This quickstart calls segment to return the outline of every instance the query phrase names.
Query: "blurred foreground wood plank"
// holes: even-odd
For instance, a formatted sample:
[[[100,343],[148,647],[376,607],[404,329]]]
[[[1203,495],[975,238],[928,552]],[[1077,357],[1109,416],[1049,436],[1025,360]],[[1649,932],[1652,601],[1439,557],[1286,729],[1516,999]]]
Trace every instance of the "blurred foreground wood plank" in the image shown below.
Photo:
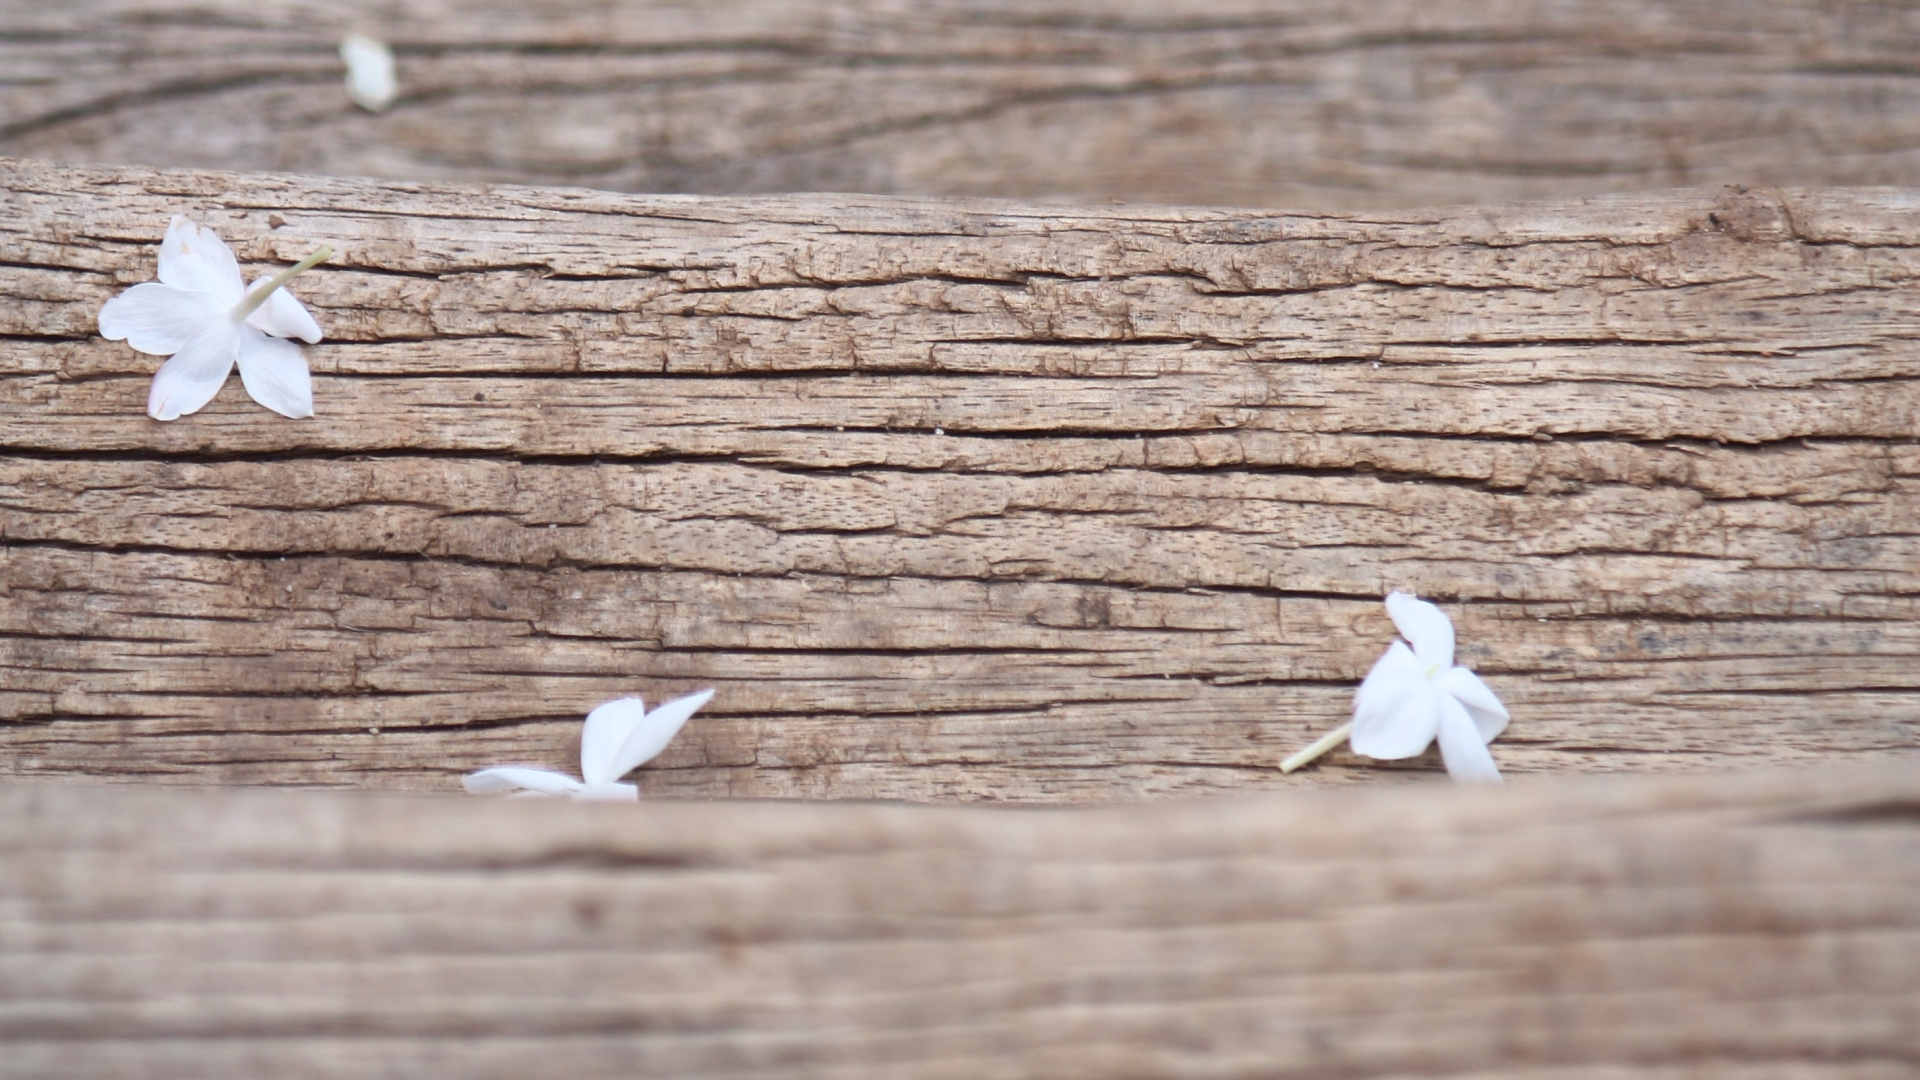
[[[1880,754],[1920,743],[1920,202],[1912,192],[1712,189],[1508,207],[1346,215],[819,196],[691,198],[4,162],[0,180],[0,772],[162,781],[452,788],[457,774],[489,763],[574,761],[581,716],[600,700],[717,687],[718,698],[639,780],[649,795],[1078,801],[1396,775],[1346,754],[1290,779],[1277,760],[1346,718],[1354,685],[1393,636],[1379,600],[1394,587],[1440,600],[1457,621],[1461,661],[1479,670],[1516,715],[1495,754],[1509,772],[1723,767]],[[156,358],[95,335],[100,304],[155,271],[155,243],[182,211],[219,230],[253,275],[330,242],[341,254],[297,283],[329,337],[310,349],[319,416],[291,422],[248,401],[237,377],[204,412],[164,425],[142,413]]]
[[[15,783],[0,789],[0,1075],[57,1078],[682,1076],[697,1077],[1347,1076],[1888,1078],[1912,1076],[1920,1057],[1920,761],[1911,756],[1874,765],[1679,777],[1533,778],[1490,792],[1433,784],[1072,810],[722,803],[601,806],[305,792],[191,792]]]
[[[0,0],[0,154],[85,162],[551,184],[707,194],[809,190],[1347,209],[1499,202],[1724,182],[1783,185],[1920,184],[1920,21],[1910,4],[1794,0],[1529,0],[1496,4],[1418,0],[917,0],[901,3],[860,0],[410,0]],[[385,37],[397,50],[401,99],[377,117],[347,103],[337,45],[349,31]]]

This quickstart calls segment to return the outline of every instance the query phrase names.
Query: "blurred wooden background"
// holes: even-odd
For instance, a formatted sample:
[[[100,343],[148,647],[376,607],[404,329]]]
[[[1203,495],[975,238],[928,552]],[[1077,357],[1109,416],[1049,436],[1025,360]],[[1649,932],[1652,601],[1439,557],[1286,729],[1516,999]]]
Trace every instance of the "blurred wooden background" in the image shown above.
[[[1084,810],[665,802],[601,807],[251,790],[211,793],[10,785],[0,795],[0,1077],[222,1080],[258,1077],[909,1077],[1466,1077],[1551,1080],[1904,1080],[1920,1059],[1920,771],[1887,764],[1740,775],[1531,779],[1492,793],[1398,786]]]
[[[1500,202],[1680,186],[1914,184],[1920,171],[1920,10],[1906,3],[1595,0],[1581,3],[1288,0],[825,0],[787,0],[292,2],[269,0],[3,0],[0,16],[0,154],[67,161],[590,186],[615,190],[706,194],[807,191],[1343,209]],[[341,93],[337,41],[354,30],[387,38],[398,52],[401,101],[378,118],[355,110]]]
[[[1178,1076],[1895,1079],[1920,1064],[1920,771],[1920,8],[1876,3],[739,2],[0,2],[0,779],[0,1077]],[[311,349],[319,416],[285,422],[229,386],[202,414],[162,426],[141,413],[155,359],[96,336],[100,303],[153,273],[155,242],[176,211],[213,225],[253,271],[335,244],[340,255],[296,285],[329,336]],[[1378,600],[1392,586],[1438,598],[1516,719],[1493,752],[1516,783],[1493,793],[1444,787],[1433,756],[1389,767],[1344,753],[1288,778],[1273,763],[1347,715],[1355,683],[1392,635]],[[712,685],[720,696],[637,781],[642,807],[539,806],[345,792],[161,791],[156,785],[454,789],[461,771],[510,759],[570,768],[587,707]],[[402,96],[379,116],[346,102],[335,45],[350,30],[394,43]],[[674,797],[1154,804],[1053,809],[670,801]]]

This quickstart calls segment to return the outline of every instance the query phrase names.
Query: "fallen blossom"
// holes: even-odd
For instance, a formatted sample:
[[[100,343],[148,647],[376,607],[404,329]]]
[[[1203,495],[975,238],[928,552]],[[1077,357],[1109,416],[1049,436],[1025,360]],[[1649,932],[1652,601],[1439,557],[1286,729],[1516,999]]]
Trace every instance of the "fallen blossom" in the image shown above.
[[[313,416],[311,376],[299,347],[286,338],[318,343],[323,336],[312,316],[284,286],[293,278],[333,254],[324,246],[294,266],[245,288],[234,255],[213,231],[175,214],[160,246],[157,282],[138,283],[105,303],[98,318],[100,332],[107,340],[123,340],[140,352],[170,356],[154,375],[146,410],[155,420],[168,421],[199,410],[216,395],[237,362],[246,391],[257,402],[292,419]]]
[[[1282,772],[1291,772],[1348,739],[1357,754],[1387,760],[1418,756],[1437,739],[1448,774],[1460,783],[1499,783],[1501,778],[1487,745],[1505,729],[1510,715],[1490,689],[1467,668],[1453,665],[1455,638],[1451,621],[1438,607],[1406,593],[1394,592],[1385,601],[1388,612],[1404,641],[1395,641],[1371,668],[1356,693],[1353,720],[1282,763]]]
[[[516,793],[516,797],[569,795],[574,801],[637,801],[637,786],[618,782],[624,775],[658,755],[696,711],[713,697],[712,689],[668,701],[648,713],[641,698],[624,698],[598,705],[585,719],[581,740],[581,779],[531,767],[504,766],[480,770],[463,777],[463,787],[471,794]]]
[[[389,47],[380,41],[360,35],[350,35],[341,42],[338,52],[346,67],[345,92],[352,103],[370,112],[381,112],[391,105],[397,95],[397,83],[394,57]]]

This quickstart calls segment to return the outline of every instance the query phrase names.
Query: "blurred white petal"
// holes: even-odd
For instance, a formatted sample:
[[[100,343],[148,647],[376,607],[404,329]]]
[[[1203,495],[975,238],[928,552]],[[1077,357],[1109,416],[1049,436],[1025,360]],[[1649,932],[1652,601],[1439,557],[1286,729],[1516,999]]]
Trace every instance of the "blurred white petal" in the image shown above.
[[[1436,694],[1439,707],[1438,739],[1443,760],[1450,776],[1457,782],[1465,784],[1496,784],[1502,781],[1486,743],[1462,704],[1447,694]]]
[[[397,95],[397,81],[394,57],[388,46],[376,40],[357,34],[344,38],[339,47],[339,54],[346,66],[345,89],[350,101],[369,112],[380,112],[390,106]]]
[[[1363,680],[1355,696],[1354,715],[1374,714],[1388,707],[1379,700],[1392,687],[1423,678],[1418,661],[1404,642],[1394,641],[1376,661]]]
[[[1439,694],[1427,680],[1406,673],[1399,662],[1384,654],[1362,685],[1361,693],[1357,694],[1350,744],[1354,752],[1377,759],[1390,760],[1418,756],[1432,743],[1438,723]],[[1405,649],[1396,641],[1395,647]]]
[[[637,696],[607,702],[593,709],[588,715],[583,726],[580,756],[582,775],[587,784],[596,785],[616,781],[626,770],[613,770],[621,747],[645,719],[646,712],[643,700]]]
[[[1491,690],[1468,668],[1454,666],[1435,678],[1434,683],[1440,690],[1456,699],[1464,706],[1474,722],[1484,742],[1490,742],[1504,730],[1509,720],[1509,713]]]
[[[492,794],[522,789],[544,795],[572,794],[583,789],[580,782],[562,774],[530,768],[509,766],[484,769],[464,776],[461,784],[471,794]]]
[[[712,698],[714,690],[706,690],[667,702],[653,709],[623,743],[611,764],[613,779],[622,776],[658,755],[670,742],[691,716]]]
[[[240,348],[241,327],[231,320],[222,318],[211,321],[178,352],[160,366],[150,388],[147,411],[155,420],[170,421],[199,410],[217,394],[236,361]]]
[[[1407,593],[1393,592],[1386,599],[1385,603],[1389,614],[1399,632],[1411,645],[1423,669],[1432,672],[1452,667],[1455,641],[1451,620],[1436,606]]]

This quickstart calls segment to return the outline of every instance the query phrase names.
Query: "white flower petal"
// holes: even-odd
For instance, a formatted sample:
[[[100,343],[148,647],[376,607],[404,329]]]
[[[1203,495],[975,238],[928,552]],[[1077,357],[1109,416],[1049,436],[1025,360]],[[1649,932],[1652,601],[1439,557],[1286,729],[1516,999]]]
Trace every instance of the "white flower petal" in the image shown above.
[[[647,714],[643,722],[635,728],[621,746],[611,765],[613,778],[618,778],[655,757],[663,750],[692,715],[712,698],[714,690],[706,690],[664,703]]]
[[[591,786],[615,782],[625,770],[612,771],[621,746],[646,717],[644,701],[637,696],[606,702],[592,710],[586,718],[581,737],[581,767],[583,780]]]
[[[637,802],[639,798],[636,785],[622,783],[590,784],[572,794],[573,801],[624,802]]]
[[[135,285],[104,304],[97,320],[101,336],[108,340],[125,340],[138,351],[156,355],[170,355],[179,351],[212,320],[224,318],[225,313],[206,294],[149,281]]]
[[[1473,720],[1484,742],[1490,742],[1504,730],[1509,720],[1509,713],[1491,690],[1469,669],[1462,667],[1452,667],[1434,680],[1436,686],[1444,692],[1459,700]]]
[[[378,112],[388,107],[397,95],[397,83],[393,53],[384,43],[359,35],[352,35],[344,39],[339,46],[339,54],[347,68],[345,87],[347,95],[353,103],[369,111]]]
[[[322,333],[317,323],[301,302],[285,286],[270,294],[263,304],[247,316],[247,324],[267,334],[283,338],[297,338],[311,344],[322,341]],[[264,275],[247,288],[250,294],[272,278]]]
[[[522,789],[544,795],[570,794],[582,790],[583,784],[569,776],[539,769],[509,766],[484,769],[464,776],[461,784],[471,794],[492,794]]]
[[[1385,603],[1389,614],[1399,632],[1412,646],[1422,668],[1435,674],[1452,666],[1455,640],[1451,621],[1439,608],[1410,594],[1395,591],[1387,597]]]
[[[159,255],[158,277],[163,284],[207,293],[221,310],[230,309],[240,301],[243,291],[238,265],[230,249],[209,229],[201,227],[183,216],[175,215],[163,240]]]
[[[1439,700],[1444,696],[1420,674],[1413,654],[1401,642],[1395,642],[1372,668],[1356,694],[1353,725],[1350,744],[1354,752],[1373,758],[1389,760],[1417,756],[1433,741],[1438,723]]]
[[[1371,715],[1385,710],[1390,711],[1383,702],[1385,696],[1399,692],[1393,689],[1404,683],[1422,680],[1423,676],[1417,659],[1404,642],[1394,641],[1370,669],[1356,692],[1354,710],[1354,716]]]
[[[1438,738],[1444,763],[1450,776],[1457,782],[1465,784],[1499,784],[1501,777],[1484,740],[1464,706],[1450,695],[1436,695],[1440,708],[1439,713]]]
[[[210,322],[177,353],[160,366],[151,385],[147,408],[149,415],[158,420],[167,421],[198,411],[217,394],[232,368],[240,351],[241,326],[222,316]]]
[[[237,359],[243,384],[252,398],[260,404],[290,418],[304,418],[313,416],[311,376],[298,344],[263,334],[251,327],[236,327],[239,343]]]

